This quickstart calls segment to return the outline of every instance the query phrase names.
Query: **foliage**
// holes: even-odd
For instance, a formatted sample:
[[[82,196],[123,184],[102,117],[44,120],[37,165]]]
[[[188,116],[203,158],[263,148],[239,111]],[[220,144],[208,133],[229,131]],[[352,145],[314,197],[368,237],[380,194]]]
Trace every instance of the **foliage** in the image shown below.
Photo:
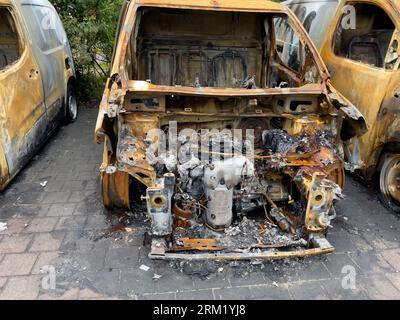
[[[58,12],[62,20],[70,42],[77,73],[78,87],[78,92],[80,99],[84,101],[96,98],[99,93],[103,88],[105,79],[109,71],[109,66],[112,54],[115,35],[120,10],[123,0],[50,0]]]

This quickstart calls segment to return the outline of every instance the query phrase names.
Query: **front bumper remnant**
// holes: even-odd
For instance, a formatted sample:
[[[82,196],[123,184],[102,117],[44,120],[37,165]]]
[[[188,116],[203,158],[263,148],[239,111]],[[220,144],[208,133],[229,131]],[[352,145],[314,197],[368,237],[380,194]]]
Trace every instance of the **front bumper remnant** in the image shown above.
[[[149,258],[153,260],[179,260],[202,261],[210,260],[217,261],[229,261],[252,260],[281,260],[289,258],[295,258],[308,257],[333,253],[335,249],[324,236],[316,235],[311,238],[310,244],[314,247],[309,249],[298,249],[282,251],[284,250],[271,249],[263,251],[259,248],[251,252],[251,250],[244,250],[241,252],[224,252],[221,248],[220,252],[218,248],[213,251],[212,247],[206,248],[197,247],[197,250],[193,250],[189,252],[166,251],[159,245],[153,246],[152,251],[149,255]],[[203,251],[203,249],[211,249],[208,251]],[[203,242],[199,240],[199,244]],[[192,241],[196,241],[193,238]]]

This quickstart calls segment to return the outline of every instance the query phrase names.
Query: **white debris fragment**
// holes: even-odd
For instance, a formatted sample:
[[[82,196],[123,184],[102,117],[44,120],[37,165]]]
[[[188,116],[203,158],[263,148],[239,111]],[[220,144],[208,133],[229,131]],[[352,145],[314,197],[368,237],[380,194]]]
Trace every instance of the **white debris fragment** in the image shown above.
[[[7,228],[7,223],[0,222],[0,232],[5,231]]]
[[[49,181],[45,181],[39,184],[43,187],[43,188],[47,186],[48,182]]]
[[[222,273],[224,270],[224,268],[219,268],[218,271],[218,273]]]
[[[347,217],[343,217],[344,220],[347,221],[350,219]]]
[[[275,287],[279,287],[279,284],[277,282],[273,282],[273,284]]]
[[[148,272],[150,269],[151,268],[145,265],[141,265],[139,269],[143,271]]]
[[[162,275],[154,274],[153,279],[156,280],[163,278],[162,277]]]

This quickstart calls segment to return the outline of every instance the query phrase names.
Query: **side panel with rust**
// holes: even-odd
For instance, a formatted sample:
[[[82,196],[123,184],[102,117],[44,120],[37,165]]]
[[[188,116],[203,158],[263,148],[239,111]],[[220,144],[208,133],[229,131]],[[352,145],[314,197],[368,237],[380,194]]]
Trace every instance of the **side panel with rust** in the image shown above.
[[[398,9],[393,9],[393,3],[384,1],[375,0],[373,1],[342,1],[327,33],[321,50],[321,54],[330,71],[333,85],[361,111],[365,118],[368,126],[369,131],[359,139],[359,151],[365,173],[372,174],[378,162],[380,154],[387,143],[395,141],[399,141],[400,137],[396,129],[398,109],[398,100],[395,95],[399,81],[399,70],[394,71],[372,66],[335,55],[333,51],[333,43],[337,27],[341,20],[343,7],[348,4],[359,4],[368,3],[381,8],[390,17],[396,28],[393,40],[398,33],[399,27],[399,13]]]
[[[5,157],[0,156],[2,171],[4,173],[4,157],[7,162],[7,167],[8,175],[0,185],[0,190],[4,188],[9,179],[13,177],[33,154],[44,135],[46,129],[45,110],[45,106],[43,100],[43,90],[41,77],[37,63],[30,49],[26,44],[26,33],[21,24],[21,17],[17,14],[15,10],[12,10],[16,22],[21,44],[21,48],[22,54],[19,60],[9,68],[0,72],[0,141]]]

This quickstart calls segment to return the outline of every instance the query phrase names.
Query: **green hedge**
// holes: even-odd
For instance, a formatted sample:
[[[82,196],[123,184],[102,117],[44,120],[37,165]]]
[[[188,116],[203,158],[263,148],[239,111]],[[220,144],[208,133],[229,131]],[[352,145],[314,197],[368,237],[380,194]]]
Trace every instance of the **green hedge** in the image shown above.
[[[53,0],[51,1],[57,10],[62,20],[72,48],[75,65],[77,73],[78,88],[78,94],[81,101],[87,101],[98,98],[104,88],[104,81],[109,72],[109,66],[112,53],[116,29],[120,10],[123,0]]]

